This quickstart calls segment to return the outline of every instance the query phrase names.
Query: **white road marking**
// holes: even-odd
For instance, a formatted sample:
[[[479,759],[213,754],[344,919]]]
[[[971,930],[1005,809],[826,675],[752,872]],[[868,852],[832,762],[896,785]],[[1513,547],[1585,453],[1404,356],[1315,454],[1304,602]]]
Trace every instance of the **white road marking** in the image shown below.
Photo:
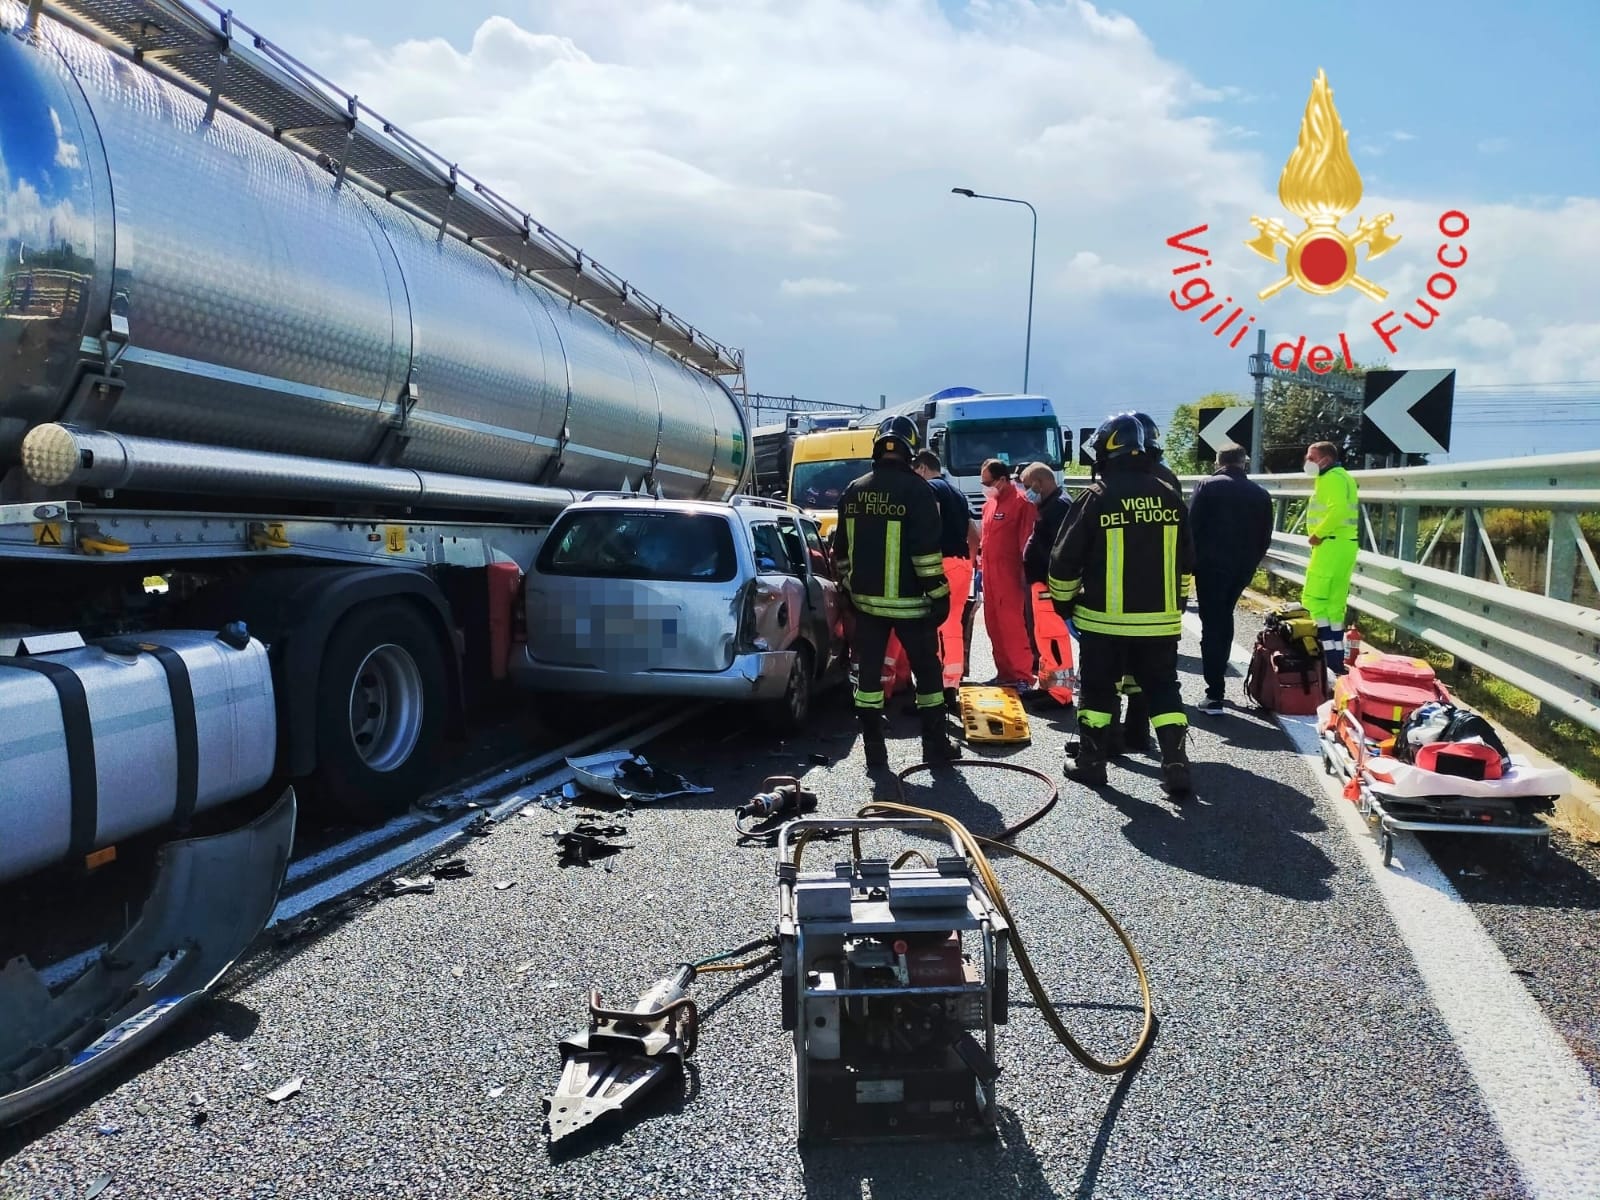
[[[1542,1200],[1600,1196],[1600,1092],[1471,910],[1413,834],[1396,834],[1394,868],[1386,868],[1365,820],[1322,768],[1319,737],[1312,717],[1279,716],[1277,721],[1291,738],[1356,847],[1413,958],[1434,1003],[1477,1084],[1531,1193]],[[1235,644],[1229,657],[1242,671],[1248,664],[1248,655]],[[1198,636],[1200,624],[1195,613],[1184,614],[1185,629]]]

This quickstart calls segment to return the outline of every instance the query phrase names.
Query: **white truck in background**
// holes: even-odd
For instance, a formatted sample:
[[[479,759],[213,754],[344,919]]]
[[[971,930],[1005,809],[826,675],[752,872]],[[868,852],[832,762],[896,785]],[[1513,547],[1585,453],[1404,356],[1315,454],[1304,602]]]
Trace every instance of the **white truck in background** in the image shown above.
[[[992,457],[1013,466],[1042,461],[1058,471],[1064,467],[1069,448],[1052,401],[1044,396],[1003,393],[983,393],[971,387],[953,387],[863,416],[857,422],[858,427],[875,426],[888,416],[904,415],[916,422],[927,446],[940,456],[946,474],[968,500],[975,516],[981,510],[984,499],[980,478],[982,463]]]

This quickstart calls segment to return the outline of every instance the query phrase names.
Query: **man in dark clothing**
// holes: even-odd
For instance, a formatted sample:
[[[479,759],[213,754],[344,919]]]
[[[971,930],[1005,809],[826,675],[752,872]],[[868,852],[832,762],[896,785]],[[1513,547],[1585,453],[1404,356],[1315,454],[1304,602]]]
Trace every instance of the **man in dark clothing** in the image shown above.
[[[911,419],[896,415],[881,422],[873,444],[873,470],[850,483],[841,495],[832,543],[842,590],[855,612],[853,653],[857,678],[854,699],[868,769],[883,768],[888,762],[884,731],[883,663],[891,631],[905,649],[916,686],[916,704],[922,723],[922,754],[924,762],[947,761],[958,756],[946,733],[937,630],[949,614],[951,602],[940,551],[940,510],[931,488],[912,471],[912,457],[920,448],[920,433]]]
[[[1030,635],[1036,656],[1037,687],[1023,696],[1025,702],[1040,702],[1046,696],[1063,706],[1073,704],[1071,673],[1073,662],[1071,635],[1060,615],[1054,610],[1048,587],[1049,559],[1062,524],[1069,519],[1074,502],[1057,483],[1056,471],[1043,463],[1033,463],[1022,470],[1020,478],[1025,487],[1025,496],[1039,512],[1023,553],[1024,576],[1029,588]]]
[[[1247,478],[1248,453],[1234,444],[1219,451],[1215,473],[1196,488],[1189,511],[1196,556],[1195,584],[1202,627],[1201,647],[1202,667],[1207,689],[1202,711],[1215,716],[1223,711],[1226,669],[1234,632],[1234,614],[1239,599],[1269,549],[1273,524],[1271,495],[1265,489]]]
[[[940,507],[941,521],[940,547],[946,579],[951,589],[951,610],[938,629],[942,677],[946,707],[959,712],[959,687],[964,674],[968,647],[965,631],[966,606],[972,591],[973,571],[979,548],[979,530],[966,499],[943,473],[940,457],[931,450],[922,450],[916,456],[913,469],[933,490]]]
[[[1034,527],[1024,548],[1023,561],[1025,581],[1030,585],[1047,583],[1049,557],[1062,524],[1072,504],[1072,499],[1058,484],[1055,471],[1043,464],[1037,463],[1025,468],[1020,477],[1025,489],[1025,495],[1039,511]]]

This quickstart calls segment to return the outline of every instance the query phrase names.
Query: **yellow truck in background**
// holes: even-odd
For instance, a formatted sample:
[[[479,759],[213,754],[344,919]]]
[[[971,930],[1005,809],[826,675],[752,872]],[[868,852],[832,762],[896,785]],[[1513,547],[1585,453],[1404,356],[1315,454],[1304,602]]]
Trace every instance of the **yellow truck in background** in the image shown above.
[[[825,538],[830,536],[837,521],[837,507],[841,494],[850,482],[872,470],[872,445],[876,429],[843,428],[821,431],[800,436],[794,441],[791,453],[788,500],[816,518],[821,533]]]

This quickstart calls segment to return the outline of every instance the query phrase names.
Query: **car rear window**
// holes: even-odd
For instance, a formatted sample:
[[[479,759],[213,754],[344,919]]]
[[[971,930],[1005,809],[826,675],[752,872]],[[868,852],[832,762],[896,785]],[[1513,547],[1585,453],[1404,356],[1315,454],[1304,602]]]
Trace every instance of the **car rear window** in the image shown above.
[[[734,579],[738,568],[729,521],[707,514],[588,510],[563,513],[547,537],[536,564],[539,572],[555,575],[670,581],[723,582]]]

